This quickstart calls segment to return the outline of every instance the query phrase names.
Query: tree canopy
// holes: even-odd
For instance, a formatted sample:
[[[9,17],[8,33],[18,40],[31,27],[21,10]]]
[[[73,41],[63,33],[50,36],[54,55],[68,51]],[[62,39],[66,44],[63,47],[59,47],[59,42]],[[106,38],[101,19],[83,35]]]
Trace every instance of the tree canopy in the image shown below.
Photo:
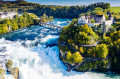
[[[98,3],[87,5],[89,6],[84,5],[78,6],[58,6],[46,5],[42,5],[34,3],[29,3],[22,0],[19,0],[15,1],[7,1],[9,2],[5,1],[0,3],[1,8],[0,9],[2,11],[18,11],[33,13],[37,15],[38,16],[42,16],[43,14],[44,13],[49,16],[64,18],[78,18],[79,16],[79,14],[93,11],[96,7],[101,7],[103,9],[108,9],[110,8],[110,4],[101,2],[102,3]],[[88,15],[90,14],[88,13],[87,13]]]
[[[106,58],[109,52],[108,53],[108,49],[106,45],[107,44],[100,44],[102,45],[98,45],[96,48],[98,56],[98,57],[102,58]]]
[[[32,14],[30,14],[26,12],[24,13],[22,13],[24,14],[20,16],[16,15],[15,16],[13,19],[4,19],[0,21],[0,34],[4,34],[8,32],[16,30],[21,28],[26,27],[32,24],[38,24],[38,20],[34,19],[38,17],[36,15],[31,13]]]
[[[73,62],[76,63],[81,63],[83,61],[83,57],[81,56],[79,52],[75,52],[73,55]]]

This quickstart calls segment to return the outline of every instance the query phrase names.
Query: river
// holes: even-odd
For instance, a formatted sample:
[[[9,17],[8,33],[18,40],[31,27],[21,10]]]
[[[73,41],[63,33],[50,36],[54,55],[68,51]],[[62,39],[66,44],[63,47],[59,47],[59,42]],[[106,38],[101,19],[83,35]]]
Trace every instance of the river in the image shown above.
[[[19,78],[22,79],[120,79],[120,77],[118,74],[110,73],[90,72],[77,72],[75,71],[67,72],[67,67],[60,61],[59,56],[59,50],[57,44],[57,40],[59,37],[59,33],[56,31],[43,26],[36,25],[32,25],[31,27],[21,29],[10,33],[3,36],[4,37],[0,39],[0,48],[5,47],[6,47],[7,53],[9,53],[10,56],[9,57],[13,62],[15,67],[19,67],[20,71],[19,74]],[[55,18],[52,23],[56,25],[60,25],[64,27],[65,26],[69,24],[65,22],[68,20],[72,21],[69,19],[61,19]],[[5,79],[12,79],[12,77],[8,77]],[[53,45],[55,46],[52,46]]]

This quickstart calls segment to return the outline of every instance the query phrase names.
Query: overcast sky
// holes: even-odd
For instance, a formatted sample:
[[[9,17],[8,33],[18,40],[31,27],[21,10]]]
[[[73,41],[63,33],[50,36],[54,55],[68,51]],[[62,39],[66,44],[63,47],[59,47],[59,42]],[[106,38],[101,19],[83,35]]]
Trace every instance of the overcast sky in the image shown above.
[[[43,4],[46,5],[64,5],[62,6],[66,5],[70,5],[68,6],[73,5],[86,5],[98,2],[106,2],[111,4],[111,6],[120,6],[120,0],[24,0],[30,2]]]

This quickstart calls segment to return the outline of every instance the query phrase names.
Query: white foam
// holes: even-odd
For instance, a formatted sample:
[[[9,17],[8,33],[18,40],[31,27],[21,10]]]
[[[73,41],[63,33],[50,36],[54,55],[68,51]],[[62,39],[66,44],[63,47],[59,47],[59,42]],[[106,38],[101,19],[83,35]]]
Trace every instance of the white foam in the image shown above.
[[[8,74],[6,74],[5,77],[5,79],[14,79],[14,77],[12,75]]]
[[[48,35],[40,40],[42,41],[40,42],[45,42],[52,38],[59,38],[59,36],[56,36]]]
[[[57,21],[57,25],[58,24],[66,23],[66,21],[60,22],[61,21]]]
[[[82,73],[74,71],[68,72],[65,70],[67,69],[59,59],[59,51],[57,46],[52,47],[48,47],[40,45],[36,47],[28,48],[24,48],[26,47],[21,46],[21,42],[20,41],[14,42],[8,41],[4,39],[0,39],[0,45],[5,46],[7,48],[7,52],[11,53],[10,54],[10,58],[13,62],[15,67],[19,67],[20,71],[20,73],[18,74],[20,74],[19,78],[22,79],[111,79],[111,78],[106,76],[106,75],[102,73],[98,73],[88,72]],[[52,36],[47,36],[50,37]],[[119,78],[120,78],[120,77],[116,77]]]

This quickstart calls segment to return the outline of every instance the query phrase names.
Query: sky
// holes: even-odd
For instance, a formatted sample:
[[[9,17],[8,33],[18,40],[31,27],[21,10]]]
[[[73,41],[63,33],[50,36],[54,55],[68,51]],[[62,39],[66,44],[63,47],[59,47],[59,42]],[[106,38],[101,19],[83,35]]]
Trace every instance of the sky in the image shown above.
[[[39,3],[45,5],[60,5],[64,6],[67,5],[65,6],[78,5],[87,5],[98,2],[105,2],[110,3],[112,7],[116,6],[120,6],[120,0],[24,0],[26,1],[35,3]]]

